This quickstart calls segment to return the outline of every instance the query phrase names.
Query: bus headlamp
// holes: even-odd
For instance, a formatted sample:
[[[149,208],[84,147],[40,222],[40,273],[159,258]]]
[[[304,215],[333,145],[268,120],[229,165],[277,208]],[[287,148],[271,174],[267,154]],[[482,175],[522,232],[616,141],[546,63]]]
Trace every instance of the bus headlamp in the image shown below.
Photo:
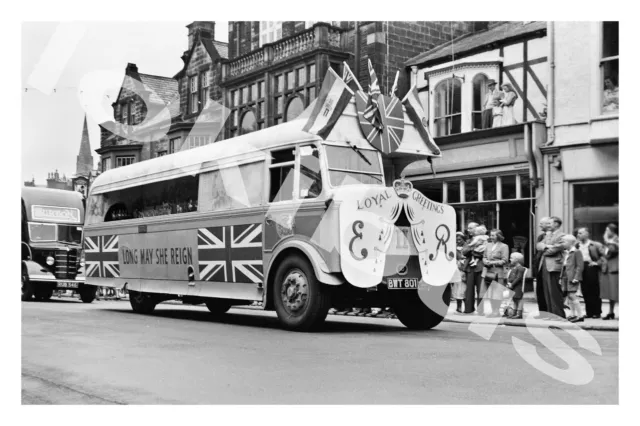
[[[52,256],[48,256],[46,260],[47,265],[52,266],[55,262],[54,258]]]

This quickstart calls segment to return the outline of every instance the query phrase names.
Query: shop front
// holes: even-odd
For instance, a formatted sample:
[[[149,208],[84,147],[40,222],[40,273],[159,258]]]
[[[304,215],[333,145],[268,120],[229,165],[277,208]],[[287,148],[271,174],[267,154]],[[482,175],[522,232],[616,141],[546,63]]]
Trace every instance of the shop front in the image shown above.
[[[539,184],[539,165],[533,153],[536,145],[541,143],[535,140],[544,137],[544,126],[540,123],[525,123],[507,128],[478,131],[435,139],[443,152],[442,159],[434,160],[435,177],[428,165],[417,164],[406,169],[405,174],[413,183],[414,187],[435,201],[447,203],[454,207],[457,215],[457,231],[464,231],[469,222],[475,222],[486,226],[488,230],[500,229],[511,252],[521,252],[525,258],[525,265],[530,268],[533,255],[537,228],[535,224],[539,206],[543,201],[542,188]]]

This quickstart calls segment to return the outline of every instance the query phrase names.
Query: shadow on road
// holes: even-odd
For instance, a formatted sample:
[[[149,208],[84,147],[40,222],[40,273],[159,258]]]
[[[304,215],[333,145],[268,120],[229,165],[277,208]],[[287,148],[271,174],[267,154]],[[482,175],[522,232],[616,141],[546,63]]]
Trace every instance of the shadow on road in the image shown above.
[[[156,310],[150,317],[165,318],[232,325],[247,327],[283,330],[276,316],[272,315],[255,314],[248,310],[243,314],[236,311],[220,315],[214,315],[205,310],[187,309],[175,309],[164,307]],[[371,323],[343,320],[330,315],[324,325],[314,334],[356,332],[387,332],[406,334],[426,333],[435,336],[443,335],[443,331],[436,329],[425,331],[418,331],[410,330],[398,323],[383,324],[379,322]],[[124,315],[142,316],[128,309],[108,308],[104,311],[117,312]],[[256,311],[261,313],[264,311]]]
[[[24,301],[21,303],[78,303],[82,304],[83,303],[79,300],[75,299],[56,299],[52,298],[52,299],[45,301],[33,300],[24,302]]]

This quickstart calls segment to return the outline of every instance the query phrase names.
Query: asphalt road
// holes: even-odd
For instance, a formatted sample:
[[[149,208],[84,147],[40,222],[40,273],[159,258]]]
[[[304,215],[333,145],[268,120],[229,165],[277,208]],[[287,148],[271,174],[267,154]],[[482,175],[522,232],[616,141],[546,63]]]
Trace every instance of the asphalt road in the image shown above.
[[[323,331],[310,334],[280,330],[275,313],[240,309],[231,310],[222,320],[212,318],[206,308],[174,305],[159,305],[154,315],[146,316],[132,313],[128,302],[100,301],[89,305],[67,299],[54,299],[49,302],[22,302],[22,404],[397,404],[618,404],[618,332],[590,332],[601,348],[602,356],[580,348],[576,339],[563,330],[551,331],[558,338],[549,350],[524,327],[499,326],[488,341],[471,331],[466,324],[443,323],[434,330],[422,332],[408,331],[397,320],[330,316]],[[569,365],[551,351],[567,358],[575,351],[587,361],[595,374],[588,384],[577,386],[561,382],[537,370],[517,354],[512,342],[513,336],[534,345],[543,359],[562,370]]]

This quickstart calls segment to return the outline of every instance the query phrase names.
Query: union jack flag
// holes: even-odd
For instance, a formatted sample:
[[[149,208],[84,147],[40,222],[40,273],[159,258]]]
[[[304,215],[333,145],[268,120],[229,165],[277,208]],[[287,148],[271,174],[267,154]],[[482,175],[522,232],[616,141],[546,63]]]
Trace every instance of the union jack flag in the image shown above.
[[[378,98],[381,93],[379,85],[378,86],[377,76],[370,60],[368,60],[368,64],[370,76],[370,91],[366,108],[363,117],[375,127],[381,130],[383,126],[378,103]]]
[[[381,116],[382,128],[377,128],[366,119],[365,115],[367,102],[367,96],[364,92],[360,91],[356,93],[356,106],[358,113],[360,126],[367,140],[377,149],[384,154],[390,154],[397,150],[402,142],[404,134],[404,115],[401,102],[396,96],[390,97],[380,95],[378,99],[379,105],[379,111],[382,112]]]
[[[198,243],[199,277],[200,281],[234,282],[239,283],[261,283],[263,279],[262,244],[262,225],[258,224],[235,225],[205,228],[198,228]]]
[[[119,277],[120,273],[118,257],[118,251],[119,247],[118,240],[118,235],[106,235],[102,236],[85,237],[84,241],[85,259],[85,275],[89,277],[110,278]]]

